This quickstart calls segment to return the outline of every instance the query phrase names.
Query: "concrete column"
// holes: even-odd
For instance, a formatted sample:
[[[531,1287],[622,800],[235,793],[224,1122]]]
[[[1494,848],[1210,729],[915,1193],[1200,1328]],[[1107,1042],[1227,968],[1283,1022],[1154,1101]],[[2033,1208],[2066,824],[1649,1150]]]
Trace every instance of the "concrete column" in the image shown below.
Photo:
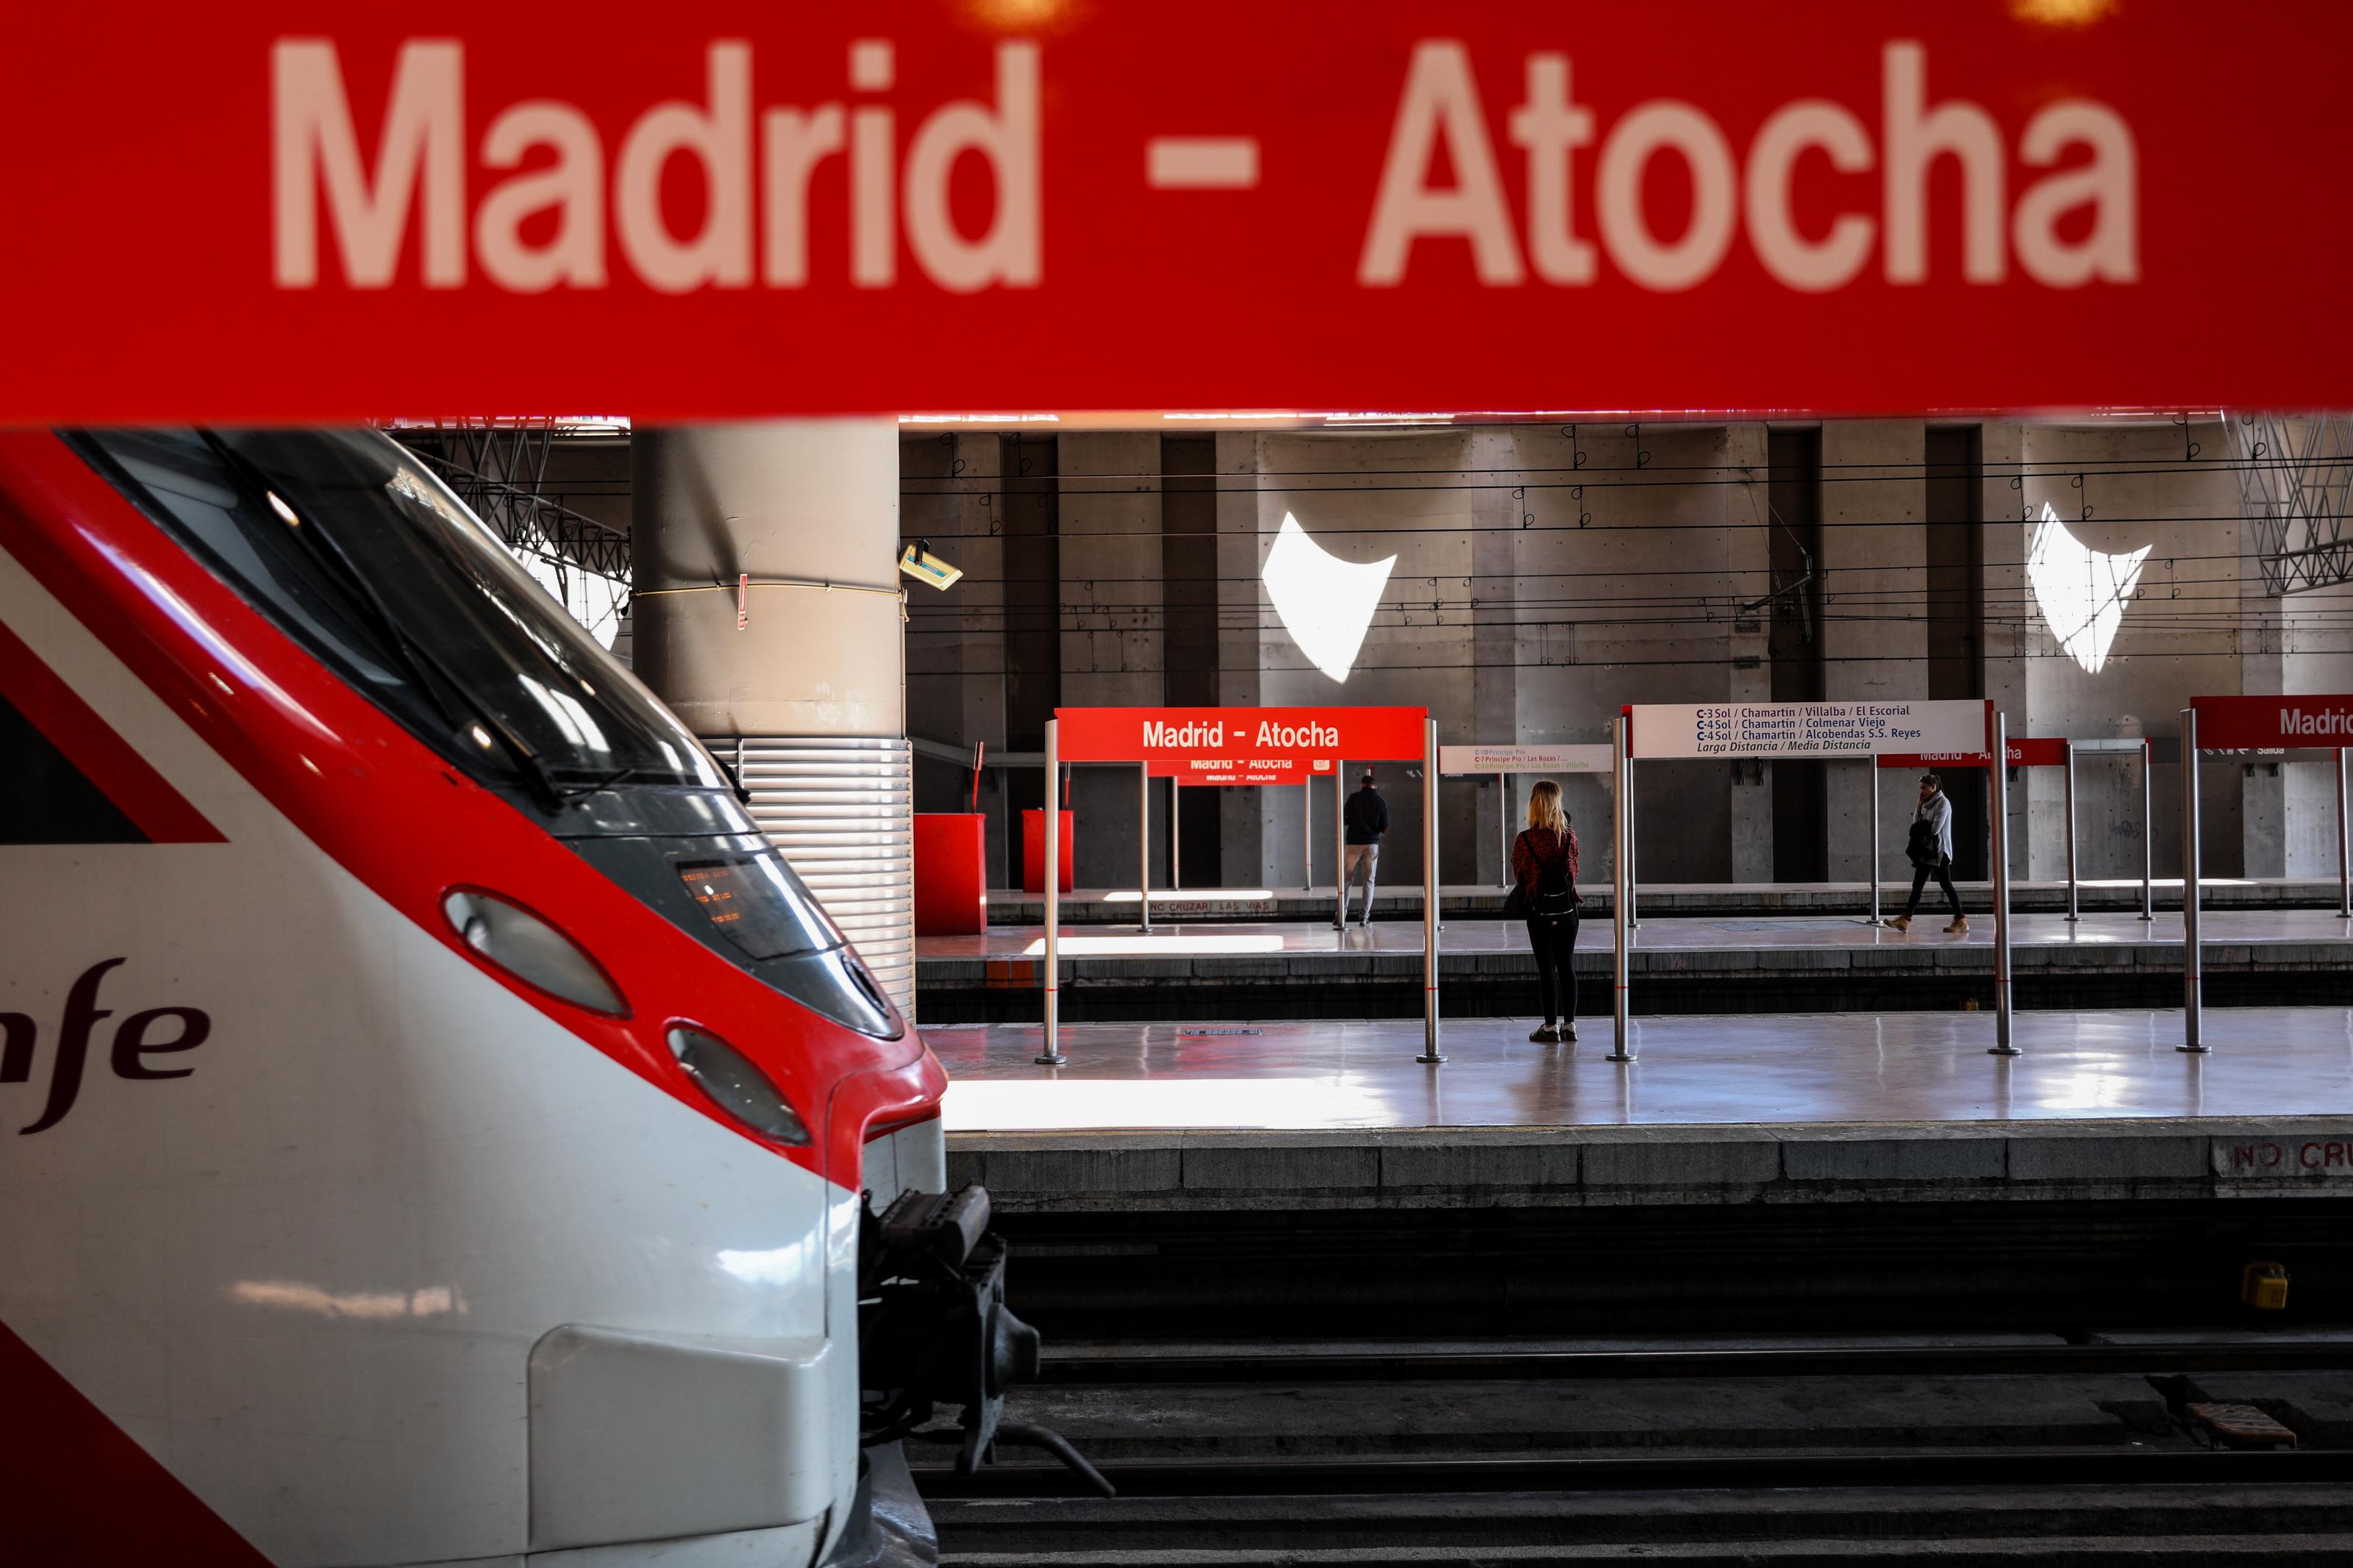
[[[1056,437],[1060,531],[1061,703],[1069,708],[1159,706],[1164,697],[1161,454],[1158,432],[1068,432]],[[1133,881],[1140,804],[1132,768],[1080,767],[1071,775],[1077,888],[1124,887]],[[1155,810],[1153,862],[1165,879],[1166,826]]]
[[[1514,426],[1497,426],[1472,432],[1469,459],[1473,470],[1495,475],[1490,488],[1474,494],[1470,594],[1472,604],[1472,711],[1468,728],[1446,721],[1442,740],[1451,742],[1516,743],[1519,739],[1519,668],[1515,648],[1522,519],[1532,514],[1522,485],[1502,486],[1503,479],[1524,480],[1527,466],[1549,464],[1550,451],[1523,456],[1529,432]],[[1491,777],[1455,781],[1451,789],[1456,796],[1474,798],[1475,841],[1469,858],[1446,863],[1447,875],[1457,883],[1498,884],[1504,873],[1503,846],[1516,824],[1497,825],[1507,805]],[[1537,437],[1539,449],[1553,445]]]
[[[1826,697],[1832,700],[1925,700],[1929,686],[1926,658],[1925,426],[1916,420],[1828,422],[1822,429],[1823,511],[1822,549]],[[1826,791],[1829,808],[1828,868],[1832,880],[1862,880],[1868,876],[1871,780],[1861,763],[1848,762],[1830,765]],[[1852,596],[1855,611],[1842,611],[1841,596]]]
[[[1761,423],[1728,426],[1725,433],[1724,471],[1739,482],[1716,487],[1724,508],[1727,563],[1740,604],[1764,598],[1770,591],[1767,430]],[[1744,759],[1728,764],[1730,879],[1744,884],[1773,881],[1774,820],[1770,763]],[[1732,701],[1770,701],[1772,672],[1767,659],[1772,606],[1765,604],[1750,613],[1736,613],[1726,650],[1732,661],[1727,695]]]
[[[741,745],[753,813],[907,1013],[913,1015],[912,775],[907,734],[902,600],[895,565],[899,531],[899,437],[895,420],[864,419],[636,430],[632,437],[635,652],[638,675],[730,763]]]
[[[1259,637],[1252,612],[1260,596],[1256,487],[1259,437],[1253,433],[1219,433],[1216,437],[1218,564],[1220,605],[1219,662],[1221,696],[1225,705],[1245,707],[1260,704]],[[1299,879],[1301,860],[1296,789],[1220,788],[1221,879],[1228,887],[1290,888]]]

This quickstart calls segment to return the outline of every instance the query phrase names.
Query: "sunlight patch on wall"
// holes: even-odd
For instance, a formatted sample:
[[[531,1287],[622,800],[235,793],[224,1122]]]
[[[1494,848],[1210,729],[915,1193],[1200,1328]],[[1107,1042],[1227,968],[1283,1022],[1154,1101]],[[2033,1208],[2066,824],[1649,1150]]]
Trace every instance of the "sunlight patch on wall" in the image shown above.
[[[2030,584],[2047,624],[2063,649],[2089,674],[2100,672],[2151,547],[2116,555],[2095,552],[2084,545],[2063,523],[2052,506],[2045,501],[2027,563]]]

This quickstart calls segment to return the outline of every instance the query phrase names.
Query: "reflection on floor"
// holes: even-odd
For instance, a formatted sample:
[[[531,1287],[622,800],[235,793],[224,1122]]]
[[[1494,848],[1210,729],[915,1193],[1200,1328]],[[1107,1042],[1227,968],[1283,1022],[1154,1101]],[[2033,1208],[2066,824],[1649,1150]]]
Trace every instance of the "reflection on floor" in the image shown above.
[[[1059,947],[1066,958],[1420,952],[1424,937],[1419,921],[1382,921],[1341,931],[1310,921],[1157,926],[1152,932],[1065,927]],[[1859,918],[1823,916],[1645,919],[1629,934],[1634,951],[1704,951],[1874,948],[1918,950],[1942,945],[1991,946],[1995,924],[1988,914],[1973,916],[1966,934],[1947,934],[1947,911],[1925,907],[1908,932],[1864,924]],[[2177,909],[2145,921],[2134,914],[2086,914],[2075,922],[2053,913],[2012,916],[2012,946],[2102,947],[2182,942],[2181,915]],[[2353,942],[2353,923],[2327,910],[2206,910],[2201,917],[2201,941],[2206,947]],[[919,959],[1017,958],[1042,953],[1042,930],[1033,927],[993,927],[986,934],[923,937],[918,942]],[[1521,922],[1460,919],[1448,921],[1440,937],[1442,952],[1524,952],[1528,939]],[[1581,922],[1578,951],[1609,950],[1613,928],[1606,914]]]
[[[2209,1009],[2206,1057],[2182,1055],[2179,1012],[2022,1012],[2015,1019],[2019,1058],[1989,1057],[1995,1021],[1985,1013],[1653,1017],[1634,1022],[1637,1062],[1609,1063],[1609,1020],[1587,1020],[1581,1044],[1541,1047],[1526,1040],[1534,1020],[1449,1020],[1442,1068],[1418,1064],[1423,1028],[1415,1021],[1333,1021],[1226,1025],[1070,1025],[1060,1031],[1068,1067],[1034,1066],[1041,1037],[1037,1025],[954,1026],[923,1032],[953,1079],[944,1107],[947,1130],[1290,1129],[1952,1121],[2159,1117],[2312,1117],[2353,1115],[2353,1008]]]

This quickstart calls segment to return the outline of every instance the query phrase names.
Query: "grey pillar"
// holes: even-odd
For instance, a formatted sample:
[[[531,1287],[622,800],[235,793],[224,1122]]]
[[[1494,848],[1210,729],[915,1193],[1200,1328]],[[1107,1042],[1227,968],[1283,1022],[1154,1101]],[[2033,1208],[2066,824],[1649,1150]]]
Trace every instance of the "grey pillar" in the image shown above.
[[[1437,721],[1426,719],[1423,818],[1424,913],[1425,1050],[1416,1059],[1426,1064],[1441,1064],[1446,1060],[1440,1047],[1439,974],[1439,945],[1440,886],[1438,858],[1440,759]]]
[[[1991,750],[1992,809],[1991,826],[1997,1038],[1990,1054],[2010,1056],[2021,1054],[2013,1042],[2010,912],[2010,875],[2009,866],[2009,778],[2006,713],[1996,712]]]
[[[635,671],[697,734],[732,753],[740,741],[752,815],[810,887],[906,1015],[913,1016],[912,758],[906,737],[902,592],[898,586],[898,429],[895,420],[868,418],[637,429],[632,436]]]
[[[1613,1049],[1606,1059],[1626,1063],[1636,1059],[1630,1023],[1629,907],[1632,890],[1628,845],[1630,838],[1629,720],[1622,716],[1613,721],[1614,756],[1612,798],[1613,930],[1612,986],[1613,995]]]
[[[2065,831],[2064,841],[2067,891],[2067,921],[2075,922],[2080,920],[2075,791],[2075,766],[2072,739],[2063,742]]]
[[[1345,931],[1347,905],[1347,887],[1345,864],[1345,812],[1346,795],[1345,759],[1335,759],[1335,879],[1337,898],[1335,921],[1335,930]]]
[[[1042,1050],[1034,1060],[1038,1065],[1062,1066],[1068,1059],[1059,1049],[1059,884],[1060,880],[1058,758],[1058,719],[1045,721],[1043,738],[1045,773],[1048,781],[1046,830],[1043,847]]]
[[[2196,710],[2181,710],[2181,824],[2183,868],[2184,1042],[2176,1049],[2191,1054],[2205,1054],[2209,1048],[2202,1041],[2202,952],[2200,934],[2201,830]]]

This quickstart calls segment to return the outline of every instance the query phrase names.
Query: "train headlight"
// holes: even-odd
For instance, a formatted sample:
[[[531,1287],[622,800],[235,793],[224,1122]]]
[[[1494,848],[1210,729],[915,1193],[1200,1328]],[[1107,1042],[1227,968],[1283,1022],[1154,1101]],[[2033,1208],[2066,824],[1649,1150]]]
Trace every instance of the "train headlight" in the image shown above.
[[[752,1061],[717,1037],[692,1026],[678,1025],[668,1030],[668,1043],[683,1069],[715,1104],[749,1128],[774,1142],[806,1146],[811,1138],[805,1124],[772,1083]]]
[[[574,942],[540,917],[502,898],[476,889],[453,889],[445,895],[442,905],[445,916],[469,947],[489,963],[537,989],[587,1010],[617,1017],[628,1016],[628,1005],[602,969]]]

